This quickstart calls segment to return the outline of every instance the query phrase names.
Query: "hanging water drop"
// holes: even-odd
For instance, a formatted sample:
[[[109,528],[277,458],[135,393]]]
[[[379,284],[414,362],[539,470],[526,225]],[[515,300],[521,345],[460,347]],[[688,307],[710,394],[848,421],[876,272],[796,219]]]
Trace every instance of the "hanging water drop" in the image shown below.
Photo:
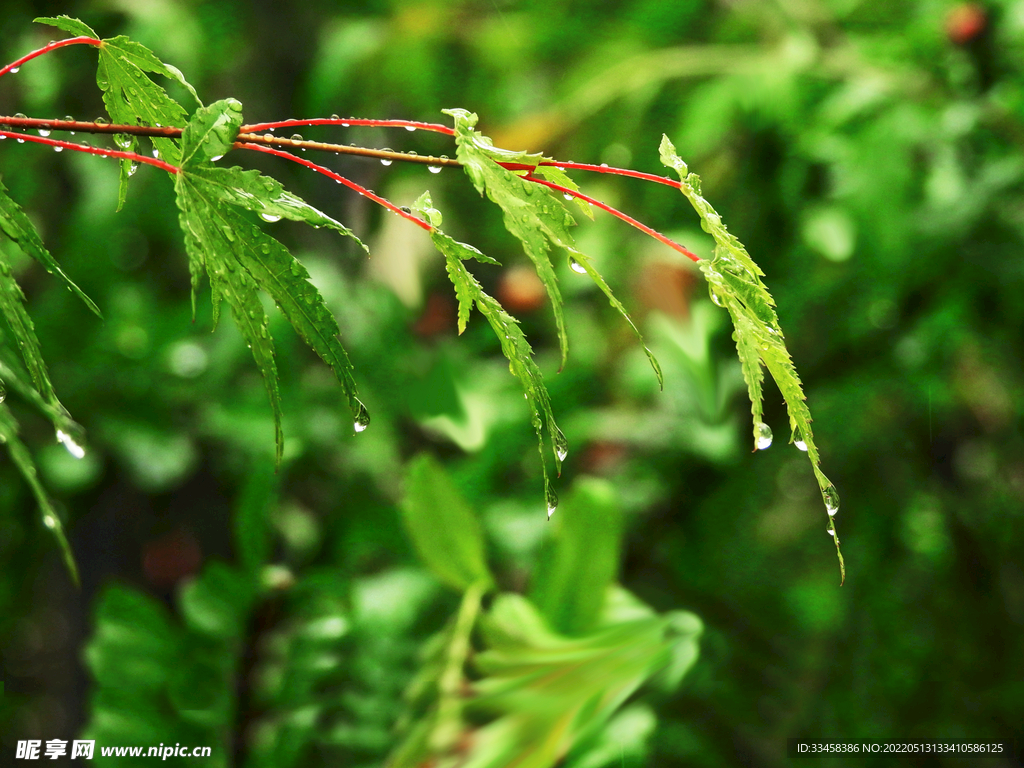
[[[759,422],[755,427],[756,450],[765,450],[771,446],[773,439],[773,434],[769,426],[763,422]]]
[[[128,173],[127,171],[129,177],[133,176],[137,171],[139,167],[137,163],[131,162],[128,168]]]
[[[802,440],[797,440],[794,444],[799,450],[805,452],[808,450],[806,442]]]
[[[85,449],[74,440],[72,436],[58,429],[56,435],[58,442],[62,443],[71,455],[78,459],[84,458],[85,453]]]
[[[558,497],[554,490],[549,487],[546,490],[546,496],[547,518],[549,520],[556,510],[559,503]]]
[[[16,138],[17,142],[21,144],[25,143],[25,140],[22,138]]]
[[[408,131],[412,132],[416,131],[416,127],[414,126],[405,126],[405,129]]]
[[[834,486],[830,484],[823,491],[823,496],[828,514],[831,518],[836,515],[839,509],[840,501],[839,496]]]
[[[573,196],[571,194],[567,193],[563,193],[564,200],[571,201],[573,200]]]
[[[221,158],[222,160],[223,155],[218,155],[211,158],[211,162],[215,162],[220,160]]]
[[[370,423],[370,416],[364,404],[357,399],[356,401],[358,407],[354,422],[354,429],[356,433],[359,433],[366,430]]]
[[[827,534],[833,537],[835,536],[836,532],[834,524],[830,521],[829,525],[826,530]]]
[[[51,131],[47,129],[41,128],[39,129],[38,130],[38,134],[43,137],[47,137],[50,135]]]
[[[280,221],[281,217],[280,215],[271,214],[267,213],[260,213],[259,215],[262,220],[272,223]]]
[[[58,145],[59,146],[54,146],[54,152],[60,153],[63,149],[63,147]]]
[[[569,257],[569,265],[571,270],[579,274],[587,274],[586,268],[578,261],[573,257]]]
[[[15,74],[19,72],[20,71],[20,67],[14,67],[9,70],[10,74]]]
[[[152,155],[153,157],[158,159],[160,157],[160,153],[159,150],[154,148],[152,151]]]
[[[554,443],[554,449],[559,461],[564,461],[568,453],[568,442],[561,430],[556,427]]]
[[[385,158],[381,158],[380,161],[383,166],[388,166],[392,165],[393,161],[389,159]]]
[[[428,166],[428,169],[431,173],[436,174],[440,172],[442,167],[438,166]]]
[[[43,516],[43,522],[46,527],[54,530],[57,526],[57,519],[52,515],[48,514]]]

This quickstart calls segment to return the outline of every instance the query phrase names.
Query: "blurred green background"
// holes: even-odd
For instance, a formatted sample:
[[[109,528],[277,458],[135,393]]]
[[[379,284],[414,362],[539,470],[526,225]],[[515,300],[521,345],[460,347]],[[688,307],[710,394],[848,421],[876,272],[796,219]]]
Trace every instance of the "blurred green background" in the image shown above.
[[[473,272],[524,323],[570,446],[559,493],[599,477],[611,485],[623,522],[620,582],[658,611],[689,609],[704,621],[699,660],[674,693],[645,698],[654,717],[622,751],[588,765],[783,766],[786,737],[1024,739],[1024,398],[1024,1],[705,0],[278,3],[127,1],[29,4],[6,0],[0,25],[4,63],[61,35],[31,19],[67,12],[108,36],[127,33],[182,70],[206,102],[235,96],[251,121],[337,114],[442,121],[441,108],[470,108],[499,146],[665,174],[656,152],[663,132],[702,179],[704,193],[764,270],[813,414],[824,469],[843,497],[837,521],[849,575],[842,588],[824,509],[805,456],[786,442],[788,420],[778,392],[768,384],[765,407],[776,445],[752,456],[749,409],[725,313],[711,303],[695,268],[605,214],[580,225],[578,239],[638,321],[666,371],[662,393],[628,329],[591,284],[557,261],[570,332],[570,361],[561,374],[550,306],[499,215],[459,173],[328,157],[327,165],[405,206],[428,187],[450,233],[503,262]],[[370,261],[342,238],[282,221],[272,230],[304,262],[337,318],[373,423],[355,438],[337,382],[278,316],[273,318],[285,411],[286,465],[274,476],[271,410],[250,353],[228,320],[211,335],[209,292],[191,324],[188,271],[170,183],[150,167],[134,176],[125,208],[116,215],[117,167],[109,160],[0,142],[0,174],[65,269],[104,310],[104,322],[27,260],[20,274],[59,396],[89,433],[86,459],[74,460],[30,408],[10,397],[46,483],[66,517],[84,583],[73,588],[27,490],[5,454],[0,461],[0,638],[3,649],[2,740],[74,738],[97,713],[95,617],[141,590],[175,611],[191,578],[227,563],[248,567],[239,520],[270,521],[261,582],[276,595],[248,607],[226,686],[244,699],[256,673],[291,674],[280,636],[295,616],[316,616],[324,649],[302,663],[328,668],[336,698],[310,709],[299,681],[287,716],[307,724],[302,765],[376,765],[388,750],[420,647],[458,605],[423,569],[403,529],[400,510],[406,463],[423,450],[440,460],[481,521],[502,589],[523,591],[553,527],[545,525],[539,464],[524,402],[482,317],[457,338],[453,291],[424,233],[304,169],[262,156],[238,156],[353,228],[372,248]],[[89,119],[102,114],[91,49],[64,49],[0,80],[0,113]],[[708,256],[711,243],[674,190],[631,180],[576,174],[583,189]],[[446,137],[375,129],[305,130],[303,136],[454,156]],[[222,735],[237,765],[257,764],[262,726],[271,710],[241,711]],[[327,733],[324,708],[345,714],[321,743],[307,733]],[[158,643],[166,617],[136,631]],[[943,766],[934,756],[899,763]]]

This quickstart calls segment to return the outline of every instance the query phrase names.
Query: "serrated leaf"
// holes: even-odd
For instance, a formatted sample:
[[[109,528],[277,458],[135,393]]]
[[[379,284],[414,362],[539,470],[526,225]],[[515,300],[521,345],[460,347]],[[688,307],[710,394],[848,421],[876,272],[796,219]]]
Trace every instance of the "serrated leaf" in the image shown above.
[[[14,242],[25,252],[41,264],[48,273],[58,276],[71,291],[81,299],[92,312],[102,319],[102,315],[96,304],[69,278],[46,248],[31,221],[21,208],[8,196],[6,187],[0,181],[0,231]]]
[[[29,450],[19,438],[17,422],[7,405],[0,403],[0,442],[6,445],[7,450],[20,474],[28,484],[35,498],[40,511],[43,524],[53,533],[68,571],[77,587],[80,583],[79,572],[61,520],[52,505],[38,477],[36,468]]]
[[[541,453],[545,495],[550,518],[558,499],[551,488],[544,458],[544,429],[548,433],[559,474],[564,453],[560,453],[564,438],[555,421],[542,375],[532,356],[532,350],[516,319],[507,313],[498,301],[484,292],[480,284],[466,268],[463,260],[479,253],[475,248],[456,241],[439,229],[442,214],[433,207],[428,193],[424,193],[414,206],[435,226],[430,234],[435,246],[444,255],[448,274],[455,288],[459,306],[459,333],[465,329],[471,309],[474,304],[488,321],[499,341],[504,355],[509,362],[510,372],[519,380],[531,410],[531,421],[538,438],[538,446]]]
[[[280,184],[253,171],[212,167],[208,162],[232,144],[241,120],[241,105],[229,99],[201,109],[182,134],[182,164],[175,181],[181,224],[190,261],[193,291],[193,314],[196,288],[204,270],[210,277],[216,323],[220,299],[227,300],[263,374],[274,412],[279,461],[283,447],[277,377],[272,344],[256,288],[266,290],[301,337],[332,368],[347,397],[354,424],[364,424],[366,410],[358,399],[352,364],[338,338],[339,328],[318,290],[309,281],[308,271],[276,240],[246,220],[237,207],[329,227],[354,238],[349,229],[284,190]]]
[[[734,325],[734,335],[743,374],[750,395],[755,449],[765,433],[762,418],[762,365],[768,368],[787,404],[791,430],[791,442],[797,434],[804,445],[829,515],[829,529],[836,545],[843,582],[845,578],[845,565],[833,519],[840,502],[834,486],[820,469],[820,458],[813,439],[810,415],[800,381],[785,344],[774,308],[775,302],[760,279],[764,274],[737,238],[728,232],[719,215],[701,194],[699,177],[690,172],[667,136],[663,136],[659,152],[663,164],[677,171],[681,181],[681,191],[701,218],[701,227],[715,239],[715,258],[698,263],[708,282],[713,303],[728,309]]]
[[[242,104],[234,99],[226,99],[198,109],[182,132],[181,157],[181,167],[199,166],[203,162],[218,160],[231,149],[242,123]]]
[[[99,39],[98,35],[87,25],[79,20],[65,15],[54,17],[39,17],[34,19],[34,22],[48,25],[56,27],[76,36],[85,36]]]
[[[116,124],[185,127],[187,116],[186,111],[161,88],[147,76],[146,71],[177,79],[181,77],[180,72],[163,64],[148,48],[123,36],[106,39],[99,48],[99,62],[97,70],[97,82],[110,118]],[[180,164],[180,152],[176,140],[160,137],[152,137],[152,144],[164,161],[172,165]],[[118,210],[123,206],[132,163],[126,160],[121,163]],[[126,151],[137,152],[139,148],[137,138],[130,135],[117,135],[114,140]]]
[[[559,337],[562,365],[566,362],[568,341],[565,327],[561,296],[549,254],[551,245],[565,250],[569,257],[588,265],[587,271],[605,294],[614,308],[623,316],[643,344],[642,336],[623,306],[614,296],[610,288],[586,257],[579,252],[569,231],[575,224],[560,195],[554,196],[541,187],[500,166],[498,162],[512,162],[534,167],[533,171],[556,178],[570,188],[577,188],[561,170],[553,166],[539,166],[542,156],[495,148],[489,138],[474,130],[478,116],[461,109],[442,110],[454,118],[458,157],[477,189],[502,208],[505,228],[520,240],[551,300]],[[660,368],[652,353],[644,346],[645,352],[663,387],[663,379]]]
[[[47,403],[55,406],[58,402],[43,359],[40,344],[35,332],[34,325],[24,305],[25,297],[13,275],[5,253],[0,249],[0,311],[10,328],[35,388]]]
[[[421,454],[410,463],[407,473],[405,494],[402,503],[403,519],[407,530],[422,560],[438,578],[451,587],[462,591],[477,583],[487,586],[493,584],[493,578],[486,562],[483,532],[476,517],[442,466],[428,454]]]

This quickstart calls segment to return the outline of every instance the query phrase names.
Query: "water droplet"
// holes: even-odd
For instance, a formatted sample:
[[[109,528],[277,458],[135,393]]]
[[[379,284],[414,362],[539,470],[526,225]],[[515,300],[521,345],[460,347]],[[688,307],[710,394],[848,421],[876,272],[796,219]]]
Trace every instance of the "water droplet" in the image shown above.
[[[827,534],[834,537],[836,532],[834,524],[830,521],[828,528],[826,530]]]
[[[393,161],[389,159],[383,158],[381,158],[380,161],[383,166],[388,166],[392,165]]]
[[[757,450],[765,450],[771,446],[773,439],[773,433],[769,426],[763,422],[759,422],[755,427],[755,432],[756,446]]]
[[[15,74],[19,72],[20,71],[20,67],[14,67],[9,70],[10,74]]]
[[[60,146],[54,146],[54,151],[58,153],[62,151],[64,147]]]
[[[40,128],[39,130],[38,128],[38,134],[43,137],[47,137],[50,135],[51,131],[47,129]]]
[[[437,166],[428,166],[428,169],[431,173],[436,174],[440,172],[441,171],[441,167]]]
[[[107,125],[109,124],[107,120],[106,119],[101,117],[97,117],[93,122],[97,125]]]
[[[0,403],[3,403],[6,398],[6,390],[4,386],[0,382]]]
[[[16,138],[17,142],[21,144],[25,143],[25,140],[21,138]]]
[[[62,443],[71,455],[78,459],[84,458],[85,453],[85,449],[80,445],[68,434],[58,429],[56,435],[58,442]]]
[[[8,137],[5,135],[0,135],[0,140],[4,140]]]
[[[723,307],[724,303],[718,293],[712,288],[710,291],[710,295],[713,302],[716,306]]]
[[[364,404],[357,399],[358,407],[354,423],[354,429],[356,433],[358,433],[366,430],[370,423],[370,416]]]
[[[547,518],[549,520],[556,510],[559,503],[558,497],[554,490],[548,487],[546,491],[546,496]]]
[[[301,134],[295,133],[297,134],[294,134],[289,138],[293,141],[303,141],[303,138]]]
[[[27,119],[27,116],[23,113],[17,112],[14,116],[15,118],[22,119]]]
[[[411,156],[418,156],[418,152],[414,151],[411,150],[406,153],[407,154]]]
[[[160,153],[159,150],[154,148],[152,151],[152,155],[153,157],[158,159],[160,157]]]
[[[267,140],[270,140],[274,138],[271,133],[265,133],[263,138]]]
[[[347,122],[342,122],[341,125],[343,127],[350,127],[350,124]]]
[[[607,168],[610,166],[606,163],[603,163],[599,166],[602,168]]]
[[[134,175],[137,171],[139,167],[137,163],[132,162],[129,166],[128,171],[128,176],[130,177]]]
[[[571,270],[579,274],[587,274],[587,271],[585,267],[573,257],[569,257],[569,265]]]
[[[260,218],[266,221],[271,223],[276,222],[281,220],[281,216],[267,213],[260,213]]]
[[[799,450],[805,452],[808,450],[807,445],[803,440],[797,440],[794,444]]]
[[[54,530],[57,526],[57,519],[52,515],[48,514],[43,517],[43,522],[46,527]]]
[[[293,260],[290,266],[290,269],[293,276],[299,277],[302,272],[302,268],[300,264],[297,260]]]
[[[335,114],[332,114],[330,119],[335,120],[340,120],[340,119],[339,115]]]
[[[563,193],[564,200],[571,201],[573,200],[573,196],[571,194],[567,193]]]
[[[554,443],[554,449],[559,461],[564,461],[568,453],[568,442],[561,430],[556,427],[556,431]]]
[[[414,126],[405,126],[405,130],[412,132],[416,131],[416,127]]]
[[[220,160],[221,158],[222,160],[223,155],[218,155],[211,158],[211,162],[215,162]]]
[[[826,506],[826,510],[830,517],[835,516],[839,509],[840,501],[839,496],[834,486],[830,484],[823,490],[823,496]]]
[[[270,127],[267,129],[271,132],[274,132],[276,129],[276,127],[272,127],[274,126]]]

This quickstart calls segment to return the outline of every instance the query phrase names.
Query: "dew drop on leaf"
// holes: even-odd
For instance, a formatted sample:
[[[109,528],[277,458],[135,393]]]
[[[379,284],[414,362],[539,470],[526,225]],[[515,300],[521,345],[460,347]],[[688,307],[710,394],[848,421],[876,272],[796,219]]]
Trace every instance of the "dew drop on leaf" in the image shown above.
[[[571,194],[567,193],[563,193],[564,200],[571,201],[573,200],[573,196]]]
[[[370,415],[362,402],[357,399],[358,407],[354,423],[354,429],[356,433],[358,433],[366,430],[370,423]]]
[[[556,427],[556,430],[554,444],[555,451],[559,461],[564,461],[568,453],[568,442],[561,430]]]
[[[834,537],[836,532],[834,524],[830,521],[828,528],[826,530],[827,534]]]
[[[805,452],[808,450],[807,445],[803,440],[797,440],[794,444],[799,450]]]
[[[825,501],[826,510],[830,517],[835,516],[839,510],[840,498],[834,486],[830,484],[823,490],[823,497]]]
[[[759,422],[755,428],[756,450],[765,450],[771,446],[773,439],[773,434],[769,426],[763,422]]]
[[[128,171],[128,177],[133,176],[137,171],[139,167],[137,163],[132,162],[129,166]]]
[[[2,383],[0,383],[0,404],[2,404],[6,398],[6,390]]]
[[[43,522],[46,527],[54,530],[57,526],[57,519],[52,515],[48,514],[43,517]]]
[[[570,256],[569,261],[569,265],[571,270],[579,274],[586,274],[587,272],[585,267],[574,258]]]
[[[281,217],[280,215],[271,214],[267,213],[260,213],[260,218],[266,221],[271,223],[275,222],[280,221]]]
[[[58,429],[56,432],[56,439],[65,446],[69,453],[77,459],[83,458],[85,454],[85,449],[72,438],[72,436]]]
[[[558,497],[554,490],[548,487],[546,491],[546,496],[547,518],[549,520],[558,507],[559,501]]]
[[[218,155],[211,158],[211,162],[214,162],[218,161],[223,158],[223,155]]]

